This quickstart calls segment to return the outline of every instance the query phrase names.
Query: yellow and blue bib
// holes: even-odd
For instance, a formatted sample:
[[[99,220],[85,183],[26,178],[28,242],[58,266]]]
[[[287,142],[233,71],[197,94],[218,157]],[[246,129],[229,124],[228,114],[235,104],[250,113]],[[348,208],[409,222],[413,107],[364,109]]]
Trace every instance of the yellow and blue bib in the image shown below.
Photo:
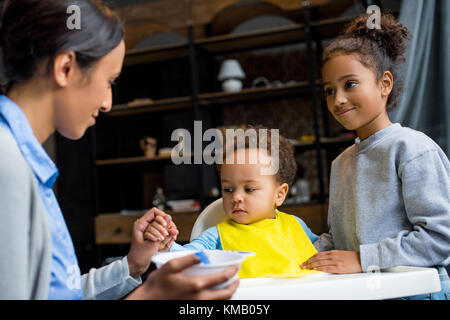
[[[248,258],[244,261],[238,275],[241,278],[264,277],[298,277],[315,273],[319,273],[319,271],[301,269],[299,265],[317,253],[316,250],[296,218],[280,211],[276,211],[276,217],[273,219],[267,219],[248,224],[240,224],[230,219],[225,220],[217,225],[220,239],[223,250],[233,250],[254,251],[256,255]]]

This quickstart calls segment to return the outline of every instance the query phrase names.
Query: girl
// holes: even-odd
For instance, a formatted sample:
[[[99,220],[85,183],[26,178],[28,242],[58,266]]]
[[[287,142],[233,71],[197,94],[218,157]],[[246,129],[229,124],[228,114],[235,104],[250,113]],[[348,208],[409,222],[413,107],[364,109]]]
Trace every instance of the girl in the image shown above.
[[[2,75],[0,105],[0,299],[118,299],[126,295],[130,298],[188,299],[201,298],[229,298],[237,288],[237,282],[222,290],[210,289],[232,277],[238,271],[236,266],[215,275],[193,279],[187,278],[182,274],[183,270],[200,261],[192,255],[176,261],[152,273],[145,283],[141,284],[140,276],[149,266],[151,257],[158,249],[152,242],[144,241],[143,232],[155,218],[170,224],[170,217],[155,208],[136,221],[133,228],[133,239],[128,256],[100,269],[91,269],[88,274],[81,276],[71,238],[52,188],[58,174],[58,170],[41,145],[55,131],[70,139],[80,139],[88,127],[92,126],[100,112],[109,112],[112,104],[111,85],[120,73],[125,53],[122,28],[118,17],[98,0],[10,0],[5,3],[0,28],[0,44],[3,55],[0,59]],[[67,10],[70,5],[78,5],[82,23],[80,30],[69,30],[67,26],[68,15]]]
[[[348,26],[343,34],[330,43],[324,51],[322,68],[323,84],[329,111],[347,130],[356,130],[357,137],[354,144],[332,162],[328,220],[330,233],[322,235],[315,245],[320,252],[305,263],[302,267],[336,273],[347,273],[362,272],[402,265],[423,267],[434,266],[438,268],[441,277],[442,291],[436,294],[422,296],[418,298],[445,299],[450,287],[448,276],[444,267],[450,263],[450,165],[448,159],[439,146],[423,133],[390,122],[388,112],[396,106],[401,89],[398,70],[406,49],[408,30],[387,13],[381,16],[381,29],[369,29],[367,25],[368,15],[361,16]]]

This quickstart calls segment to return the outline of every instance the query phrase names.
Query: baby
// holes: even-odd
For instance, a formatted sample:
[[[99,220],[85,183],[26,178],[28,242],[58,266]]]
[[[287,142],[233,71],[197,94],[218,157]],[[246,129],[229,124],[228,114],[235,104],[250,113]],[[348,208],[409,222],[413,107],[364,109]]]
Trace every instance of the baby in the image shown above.
[[[183,250],[242,250],[255,252],[256,255],[245,260],[239,273],[240,278],[257,277],[295,277],[317,272],[312,270],[303,270],[299,265],[317,253],[312,243],[318,239],[300,218],[278,211],[277,207],[282,205],[288,193],[289,187],[295,177],[297,166],[294,156],[293,148],[288,140],[279,135],[272,141],[274,130],[258,127],[247,127],[257,133],[261,130],[267,130],[265,135],[253,135],[256,143],[251,143],[251,137],[240,145],[233,141],[225,142],[225,163],[218,166],[220,173],[223,198],[223,207],[228,218],[217,225],[206,230],[191,242],[183,246],[173,242],[173,238],[169,239],[168,232],[156,219],[147,230],[146,236],[148,240],[157,241],[164,243],[161,247],[168,248],[172,251]],[[273,143],[278,144],[278,148],[272,148]],[[271,174],[267,174],[273,167],[279,170],[272,170]],[[276,154],[271,154],[274,149],[278,149]],[[234,161],[227,161],[230,155]]]

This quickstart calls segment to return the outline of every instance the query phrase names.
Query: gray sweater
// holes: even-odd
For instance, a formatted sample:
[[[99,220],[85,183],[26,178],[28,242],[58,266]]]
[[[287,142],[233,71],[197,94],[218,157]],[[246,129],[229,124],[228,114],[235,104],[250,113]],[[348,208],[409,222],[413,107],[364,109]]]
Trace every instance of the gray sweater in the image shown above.
[[[364,272],[378,268],[382,269],[398,265],[415,266],[449,265],[450,261],[450,167],[449,160],[437,144],[424,134],[396,123],[360,142],[359,139],[332,162],[328,219],[329,233],[322,235],[315,245],[319,251],[335,249],[356,251],[360,252],[362,268]]]
[[[9,130],[0,125],[0,299],[47,299],[50,282],[51,262],[52,257],[50,232],[47,222],[47,215],[40,196],[35,176],[23,157],[14,139]],[[99,269],[91,269],[88,274],[82,276],[83,299],[117,299],[123,297],[140,284],[142,280],[132,278],[129,274],[127,259],[123,258]]]

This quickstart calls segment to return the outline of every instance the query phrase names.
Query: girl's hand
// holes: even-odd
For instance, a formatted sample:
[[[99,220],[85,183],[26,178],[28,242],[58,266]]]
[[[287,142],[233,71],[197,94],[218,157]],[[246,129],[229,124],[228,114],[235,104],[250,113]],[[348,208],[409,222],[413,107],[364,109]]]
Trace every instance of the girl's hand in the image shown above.
[[[318,253],[302,264],[300,266],[301,268],[306,269],[312,269],[332,273],[338,274],[355,273],[361,273],[362,271],[359,252],[339,250],[332,250]]]
[[[160,241],[154,242],[145,240],[144,235],[147,228],[156,218],[164,224],[169,225],[171,222],[171,216],[156,208],[152,208],[141,217],[134,222],[132,234],[132,240],[129,253],[128,253],[127,257],[130,275],[135,278],[139,276],[147,270],[151,262],[151,258],[158,250],[160,246]]]

